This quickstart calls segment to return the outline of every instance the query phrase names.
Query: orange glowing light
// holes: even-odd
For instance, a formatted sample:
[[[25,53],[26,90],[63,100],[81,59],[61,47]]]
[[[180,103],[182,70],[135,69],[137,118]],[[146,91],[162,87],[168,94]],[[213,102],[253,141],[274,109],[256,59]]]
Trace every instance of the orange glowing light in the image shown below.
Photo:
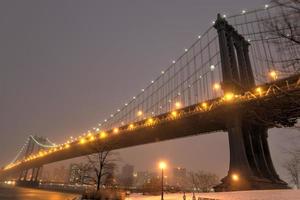
[[[129,129],[133,129],[134,128],[134,124],[130,124],[129,127]]]
[[[262,94],[262,89],[263,88],[259,87],[254,90],[260,95]]]
[[[278,78],[278,73],[277,75],[276,71],[272,70],[269,74],[272,79],[275,80]]]
[[[114,128],[113,131],[113,133],[117,134],[118,132],[119,134],[119,129],[118,128]]]
[[[147,121],[148,124],[151,124],[155,121],[154,120],[153,118],[149,118]]]
[[[85,144],[86,142],[87,141],[83,138],[80,139],[80,144]]]
[[[171,114],[174,118],[175,117],[179,114],[175,111],[172,111]]]
[[[229,92],[230,93],[226,93],[224,97],[224,98],[226,101],[230,101],[233,100],[234,96],[234,94]]]
[[[160,161],[159,164],[159,168],[163,170],[164,168],[165,170],[167,166],[166,162],[162,161]]]
[[[100,134],[100,138],[103,139],[107,137],[107,134],[105,132],[101,132]]]
[[[217,90],[221,89],[221,85],[219,83],[215,83],[213,86],[214,91],[215,90]]]
[[[143,112],[142,111],[138,111],[137,114],[137,116],[142,116],[143,114]]]
[[[182,107],[182,104],[180,102],[176,102],[175,105],[176,108],[178,109]]]
[[[239,179],[239,178],[238,174],[232,174],[231,177],[233,181],[238,181]]]
[[[92,135],[90,138],[90,141],[94,141],[95,139],[94,135],[93,137]]]
[[[205,102],[201,104],[202,107],[206,109],[208,107],[207,102],[206,104]]]

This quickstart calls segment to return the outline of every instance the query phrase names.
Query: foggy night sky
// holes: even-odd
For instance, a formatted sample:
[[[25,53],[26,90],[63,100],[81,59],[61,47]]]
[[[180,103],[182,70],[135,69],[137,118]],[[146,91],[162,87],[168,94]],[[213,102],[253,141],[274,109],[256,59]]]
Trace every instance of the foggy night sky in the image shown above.
[[[11,161],[23,144],[28,135],[33,134],[45,136],[57,143],[64,142],[70,136],[76,136],[93,127],[122,105],[159,75],[160,71],[166,68],[174,58],[178,57],[196,38],[208,28],[218,12],[224,13],[228,15],[239,12],[243,9],[252,9],[263,5],[268,1],[252,0],[131,0],[77,0],[29,1],[1,0],[0,5],[0,151],[0,167]],[[216,133],[208,135],[197,136],[176,140],[124,149],[119,151],[125,163],[134,164],[137,170],[147,169],[154,169],[157,161],[162,158],[167,159],[172,166],[183,166],[189,169],[201,169],[215,172],[221,176],[227,173],[229,162],[227,133]],[[279,167],[284,161],[283,148],[289,148],[297,131],[278,129],[271,131],[269,139],[273,158],[280,175],[283,170]]]

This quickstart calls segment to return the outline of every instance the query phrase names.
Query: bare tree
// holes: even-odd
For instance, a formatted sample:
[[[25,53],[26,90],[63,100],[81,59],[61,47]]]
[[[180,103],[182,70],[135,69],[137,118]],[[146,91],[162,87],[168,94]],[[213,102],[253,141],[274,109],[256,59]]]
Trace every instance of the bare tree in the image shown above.
[[[196,173],[194,172],[189,172],[190,181],[193,187],[194,188],[198,188],[198,184],[196,176]]]
[[[97,153],[87,156],[88,161],[89,165],[94,172],[95,174],[95,181],[97,185],[97,191],[101,190],[100,189],[100,185],[104,183],[104,178],[110,177],[114,174],[113,173],[116,168],[116,162],[119,161],[118,153],[114,152],[111,151],[111,144],[106,143],[102,143],[95,146],[94,147]]]
[[[91,166],[90,168],[89,164],[84,163],[80,163],[76,165],[76,166],[79,171],[78,178],[79,178],[79,182],[82,184],[84,184],[86,181],[86,179],[90,178],[89,173],[91,170]]]
[[[295,48],[299,48],[300,42],[300,0],[273,0],[272,3],[278,7],[278,12],[279,14],[275,17],[271,18],[267,18],[264,20],[264,24],[268,30],[267,35],[271,36],[272,40],[269,40],[277,46],[278,51],[290,55],[289,58],[280,64],[285,64],[286,67],[294,66],[298,70],[300,70],[299,66],[300,60],[296,55],[300,52],[295,51]],[[292,56],[291,53],[296,54]]]
[[[203,171],[199,171],[197,172],[190,172],[190,179],[194,187],[201,190],[203,192],[209,192],[217,183],[218,185],[219,180],[217,175],[213,173]]]
[[[276,18],[269,22],[270,28],[275,31],[270,33],[278,36],[282,38],[284,38],[297,45],[300,45],[300,24],[299,20],[300,14],[300,0],[273,0],[272,2],[280,7],[285,9],[281,9],[280,13],[281,12],[280,16]]]
[[[297,150],[288,153],[291,155],[290,159],[285,162],[283,166],[286,170],[288,174],[290,179],[290,183],[294,184],[299,190],[300,184],[300,155],[298,150]]]

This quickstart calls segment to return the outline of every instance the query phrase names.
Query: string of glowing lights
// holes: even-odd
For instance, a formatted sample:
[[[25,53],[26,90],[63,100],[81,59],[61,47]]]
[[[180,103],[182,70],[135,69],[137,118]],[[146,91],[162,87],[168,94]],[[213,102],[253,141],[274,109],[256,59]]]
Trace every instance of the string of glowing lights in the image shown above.
[[[59,145],[59,147],[52,148],[48,150],[43,150],[34,155],[31,155],[27,158],[21,161],[18,161],[14,163],[10,164],[4,168],[6,170],[26,162],[39,158],[43,157],[49,154],[68,149],[73,145],[83,145],[87,143],[92,142],[98,139],[102,140],[108,137],[108,133],[119,134],[121,131],[131,131],[137,128],[142,128],[150,126],[153,126],[161,121],[168,120],[174,120],[185,116],[185,114],[189,114],[192,112],[208,112],[215,107],[221,105],[225,103],[237,101],[247,101],[253,99],[262,98],[271,94],[272,88],[281,89],[275,85],[271,85],[264,89],[260,86],[251,91],[246,92],[244,95],[236,95],[233,93],[227,93],[221,98],[217,99],[209,104],[206,102],[201,102],[198,107],[196,107],[194,111],[187,111],[181,110],[182,106],[180,102],[175,102],[175,109],[169,113],[169,117],[168,115],[166,119],[161,119],[156,117],[152,117],[137,123],[131,124],[126,125],[127,128],[122,127],[122,130],[120,130],[120,126],[106,132],[102,131],[99,133],[94,134],[90,132],[85,137],[79,137],[79,140],[75,139],[75,141],[71,143],[69,141],[62,145]],[[294,84],[294,88],[300,88],[300,75],[298,81],[298,82]],[[291,84],[286,87],[289,89],[294,89]]]

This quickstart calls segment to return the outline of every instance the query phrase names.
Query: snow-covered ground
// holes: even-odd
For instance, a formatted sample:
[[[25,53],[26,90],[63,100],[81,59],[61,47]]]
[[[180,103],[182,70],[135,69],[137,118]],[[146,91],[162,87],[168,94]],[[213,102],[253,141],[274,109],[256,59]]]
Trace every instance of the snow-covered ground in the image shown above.
[[[197,200],[252,200],[300,200],[300,190],[265,190],[261,191],[247,191],[233,192],[211,193],[196,193],[195,195]],[[137,194],[133,194],[129,196],[131,197],[127,197],[126,200],[159,200],[162,198],[159,196],[145,196]],[[165,200],[183,200],[183,194],[165,194],[164,199]],[[186,194],[186,200],[192,200],[192,194],[188,193],[190,194]]]

